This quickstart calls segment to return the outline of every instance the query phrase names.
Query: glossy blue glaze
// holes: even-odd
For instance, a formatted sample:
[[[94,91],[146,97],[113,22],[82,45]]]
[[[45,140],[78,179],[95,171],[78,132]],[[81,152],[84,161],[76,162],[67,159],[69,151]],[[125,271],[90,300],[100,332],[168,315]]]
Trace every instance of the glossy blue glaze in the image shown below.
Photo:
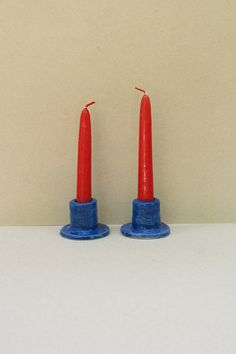
[[[132,223],[127,223],[129,224],[122,225],[121,230],[122,234],[129,237],[138,238],[150,239],[157,238],[161,238],[170,235],[170,230],[169,226],[161,222],[160,215],[160,203],[159,199],[155,199],[147,202],[136,199],[133,202],[133,212]]]
[[[97,203],[96,199],[93,199],[89,202],[83,203],[79,203],[75,200],[71,200],[69,204],[70,208],[70,224],[66,225],[61,229],[60,234],[64,237],[71,239],[78,240],[86,240],[95,239],[107,236],[109,233],[109,226],[102,224],[98,224],[97,215]]]

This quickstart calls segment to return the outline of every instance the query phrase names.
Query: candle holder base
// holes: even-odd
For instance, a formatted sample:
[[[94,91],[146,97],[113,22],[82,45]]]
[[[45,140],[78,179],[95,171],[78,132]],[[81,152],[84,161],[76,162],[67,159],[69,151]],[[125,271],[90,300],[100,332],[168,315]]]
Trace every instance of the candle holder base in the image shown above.
[[[75,200],[71,200],[69,204],[70,206],[70,219],[71,223],[63,227],[60,232],[61,236],[69,239],[76,240],[89,240],[101,238],[107,236],[109,233],[109,227],[104,224],[98,224],[97,219],[97,203],[96,199],[92,199],[90,202],[80,203]]]
[[[162,238],[168,236],[170,233],[170,227],[164,223],[161,222],[160,217],[160,203],[159,199],[155,199],[147,202],[136,199],[133,202],[133,212],[132,223],[122,225],[121,229],[121,233],[125,236],[133,238],[144,239],[149,239]]]
[[[163,223],[161,223],[160,228],[156,229],[137,229],[133,227],[132,223],[129,223],[122,225],[121,230],[122,234],[127,237],[133,238],[144,239],[149,239],[162,238],[167,236],[170,234],[170,230],[169,226]]]
[[[107,225],[103,224],[98,224],[96,228],[95,229],[85,230],[77,229],[69,224],[63,227],[60,232],[61,236],[62,236],[69,239],[76,240],[89,240],[101,238],[107,236],[109,233],[109,229]]]

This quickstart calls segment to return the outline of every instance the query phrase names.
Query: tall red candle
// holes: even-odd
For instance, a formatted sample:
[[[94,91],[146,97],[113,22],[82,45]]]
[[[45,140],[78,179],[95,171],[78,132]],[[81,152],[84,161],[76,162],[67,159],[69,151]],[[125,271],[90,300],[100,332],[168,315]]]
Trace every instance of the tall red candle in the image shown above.
[[[144,201],[151,201],[154,199],[153,182],[153,175],[152,152],[152,131],[151,110],[151,106],[150,99],[145,90],[134,87],[144,93],[141,101],[140,110],[139,140],[139,152],[138,175],[138,199]]]
[[[91,196],[91,128],[90,115],[88,107],[96,102],[91,102],[85,106],[81,113],[80,119],[80,123],[78,145],[78,151],[77,174],[77,194],[76,198],[77,202],[81,202],[82,203],[91,201],[92,197]]]

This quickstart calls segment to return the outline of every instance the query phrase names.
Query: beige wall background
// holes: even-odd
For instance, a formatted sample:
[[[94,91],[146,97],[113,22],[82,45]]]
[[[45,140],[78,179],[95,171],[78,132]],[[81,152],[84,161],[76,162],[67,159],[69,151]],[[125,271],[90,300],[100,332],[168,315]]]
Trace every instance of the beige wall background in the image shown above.
[[[100,220],[109,223],[120,223],[128,221],[131,215],[131,202],[137,191],[137,155],[139,106],[141,94],[133,90],[134,84],[147,89],[152,99],[155,185],[156,196],[161,198],[163,219],[170,223],[236,222],[236,2],[228,0],[193,0],[105,1],[51,0],[33,1],[1,0],[0,5],[1,36],[0,41],[1,54],[0,115],[1,126],[0,137],[0,224],[63,224],[69,220],[68,201],[75,196],[77,135],[80,111],[84,104],[94,99],[97,103],[91,108],[93,135],[93,195],[98,199]]]

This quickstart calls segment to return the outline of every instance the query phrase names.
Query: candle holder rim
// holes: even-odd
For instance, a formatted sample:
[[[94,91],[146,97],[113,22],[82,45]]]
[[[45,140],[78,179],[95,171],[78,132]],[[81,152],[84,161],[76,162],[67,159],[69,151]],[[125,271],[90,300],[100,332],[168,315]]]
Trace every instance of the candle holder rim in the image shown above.
[[[79,202],[75,199],[77,198],[75,198],[73,199],[69,202],[74,203],[77,205],[81,205],[81,206],[90,204],[94,204],[97,203],[97,199],[95,198],[91,198],[91,200],[87,202]]]

